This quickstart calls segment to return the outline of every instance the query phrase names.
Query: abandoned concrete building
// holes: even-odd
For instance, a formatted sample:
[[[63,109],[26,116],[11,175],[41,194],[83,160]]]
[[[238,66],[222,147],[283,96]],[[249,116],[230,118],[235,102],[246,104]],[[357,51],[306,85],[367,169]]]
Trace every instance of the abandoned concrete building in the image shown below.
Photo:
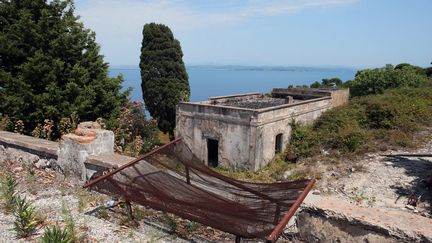
[[[331,108],[342,105],[348,101],[349,95],[349,89],[311,89],[290,88],[286,89],[274,89],[269,96],[259,93],[253,93],[215,97],[210,97],[208,101],[196,102],[182,102],[177,106],[176,119],[176,128],[177,136],[181,137],[196,157],[208,165],[215,167],[219,165],[239,169],[246,169],[255,171],[265,166],[279,152],[283,152],[289,141],[291,133],[290,123],[293,119],[298,122],[305,124],[311,123],[325,111]]]

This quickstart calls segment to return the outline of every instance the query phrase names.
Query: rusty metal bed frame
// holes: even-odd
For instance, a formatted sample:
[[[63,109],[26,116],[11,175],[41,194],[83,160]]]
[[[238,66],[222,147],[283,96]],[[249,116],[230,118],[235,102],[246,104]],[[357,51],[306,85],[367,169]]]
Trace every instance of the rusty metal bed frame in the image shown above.
[[[267,184],[242,182],[222,175],[210,169],[195,159],[189,150],[181,142],[182,138],[177,139],[96,178],[83,186],[107,194],[121,195],[125,200],[130,209],[130,201],[159,210],[172,213],[181,217],[201,223],[236,235],[236,242],[240,242],[241,238],[263,238],[268,242],[276,242],[282,233],[285,227],[314,185],[316,179]],[[187,197],[187,190],[191,191],[191,196]],[[226,211],[219,210],[218,205]],[[257,226],[255,230],[250,226]]]

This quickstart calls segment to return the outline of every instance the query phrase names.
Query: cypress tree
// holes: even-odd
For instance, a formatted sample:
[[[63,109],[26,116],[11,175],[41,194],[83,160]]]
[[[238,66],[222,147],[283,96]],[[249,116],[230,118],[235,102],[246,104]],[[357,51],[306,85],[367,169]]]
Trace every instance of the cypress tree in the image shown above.
[[[6,114],[14,120],[20,119],[24,121],[28,133],[38,123],[43,123],[44,119],[50,119],[57,123],[62,117],[67,117],[75,111],[82,120],[94,120],[99,117],[111,120],[119,116],[121,107],[127,102],[129,91],[121,92],[122,77],[108,78],[108,65],[99,53],[100,48],[95,41],[95,33],[83,26],[78,17],[74,15],[74,5],[72,0],[0,0],[0,113]]]
[[[141,51],[140,64],[142,83],[143,98],[147,109],[153,118],[157,119],[159,129],[164,133],[168,132],[172,141],[174,139],[175,117],[175,109],[177,104],[181,101],[189,101],[190,91],[187,73],[182,59],[183,55],[179,41],[175,39],[171,31],[166,25],[151,23],[144,25],[143,31],[143,38]]]

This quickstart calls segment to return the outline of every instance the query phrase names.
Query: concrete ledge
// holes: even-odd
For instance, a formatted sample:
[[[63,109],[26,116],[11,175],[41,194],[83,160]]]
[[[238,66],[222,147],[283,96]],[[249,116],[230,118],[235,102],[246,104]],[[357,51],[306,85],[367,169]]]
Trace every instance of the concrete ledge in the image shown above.
[[[118,154],[101,154],[96,156],[92,155],[88,156],[86,163],[87,164],[95,165],[96,166],[109,169],[110,168],[116,168],[123,164],[124,164],[131,161],[135,159],[134,157],[131,157]]]
[[[379,208],[368,207],[368,208],[356,206],[338,198],[309,195],[297,217],[297,221],[300,235],[301,238],[308,241],[333,242],[335,241],[342,242],[432,242],[432,219],[402,211]]]
[[[0,144],[6,147],[10,147],[18,149],[44,157],[57,159],[58,142],[48,141],[49,140],[40,139],[15,133],[3,131],[0,131]]]

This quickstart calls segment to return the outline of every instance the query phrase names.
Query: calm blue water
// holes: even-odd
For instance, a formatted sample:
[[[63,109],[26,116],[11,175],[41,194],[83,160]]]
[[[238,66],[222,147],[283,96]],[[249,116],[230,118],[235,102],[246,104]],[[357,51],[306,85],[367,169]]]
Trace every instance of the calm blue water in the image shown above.
[[[292,85],[309,85],[315,81],[320,81],[324,78],[329,78],[338,77],[345,81],[353,78],[357,70],[346,68],[318,68],[296,67],[281,68],[275,67],[257,67],[219,66],[191,66],[187,68],[191,90],[191,101],[198,101],[206,100],[211,96],[217,96],[242,93],[251,92],[269,92],[274,88],[283,88]],[[141,80],[139,67],[123,66],[115,67],[114,65],[110,70],[110,75],[114,76],[122,73],[125,80],[123,84],[124,87],[132,87],[131,100],[137,100],[142,101]]]

